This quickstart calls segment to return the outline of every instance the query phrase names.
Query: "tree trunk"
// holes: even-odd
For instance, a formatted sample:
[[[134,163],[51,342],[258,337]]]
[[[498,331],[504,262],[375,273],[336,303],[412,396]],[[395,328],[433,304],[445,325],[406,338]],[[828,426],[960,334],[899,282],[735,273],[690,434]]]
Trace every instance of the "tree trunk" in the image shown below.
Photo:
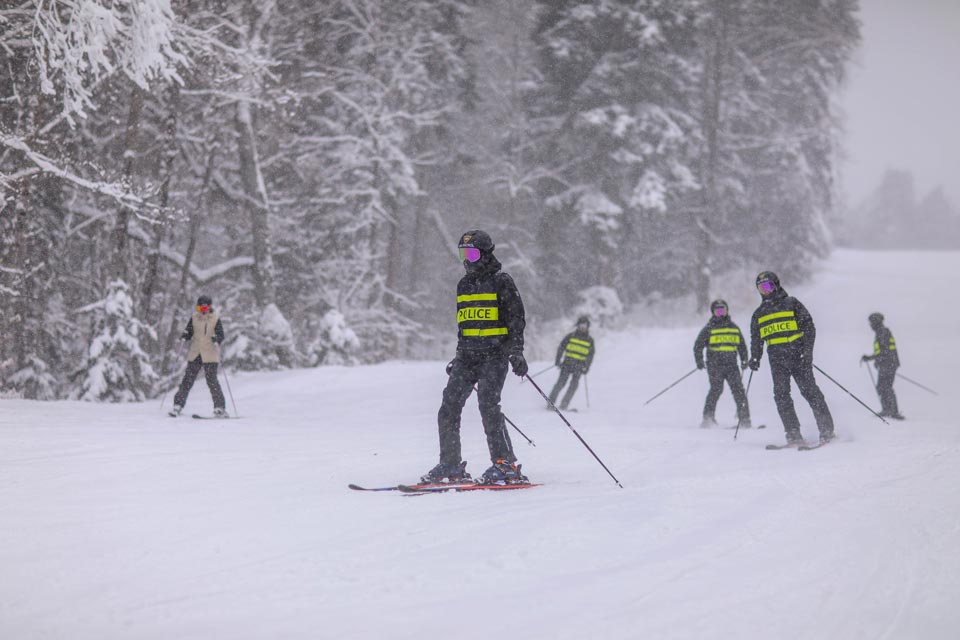
[[[723,219],[723,206],[720,201],[717,184],[721,160],[719,136],[722,124],[723,70],[727,48],[727,38],[729,22],[727,0],[715,0],[712,24],[712,41],[705,57],[703,95],[703,130],[706,146],[701,162],[702,200],[702,211],[697,214],[697,271],[695,279],[697,285],[695,289],[697,310],[702,312],[709,308],[712,276],[714,244],[710,221]]]
[[[141,90],[135,86],[131,94],[129,111],[123,147],[123,158],[122,179],[129,190],[134,165],[136,137],[139,126],[143,101]],[[118,212],[112,234],[112,254],[111,277],[127,281],[128,232],[129,216],[129,208],[121,205]]]

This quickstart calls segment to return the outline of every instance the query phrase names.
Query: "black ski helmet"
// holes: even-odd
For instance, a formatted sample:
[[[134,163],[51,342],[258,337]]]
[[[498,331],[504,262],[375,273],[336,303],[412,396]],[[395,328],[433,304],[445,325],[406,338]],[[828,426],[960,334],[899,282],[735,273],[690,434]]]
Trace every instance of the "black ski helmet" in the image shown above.
[[[775,291],[780,289],[780,282],[777,274],[771,271],[764,271],[759,273],[756,279],[756,285],[759,289],[761,283],[769,282],[775,284]]]
[[[883,324],[884,318],[882,314],[878,312],[873,312],[868,317],[868,321],[871,326],[879,326]]]
[[[712,314],[718,307],[722,307],[729,310],[729,306],[725,300],[721,299],[717,299],[712,302],[711,301],[710,310]]]
[[[494,251],[495,246],[489,234],[481,230],[472,230],[465,232],[461,237],[457,247],[464,248],[475,248],[480,249],[481,253],[488,254]]]
[[[580,325],[585,325],[589,328],[590,324],[590,320],[588,316],[584,315],[580,317],[579,317],[576,324],[579,326]]]
[[[197,300],[197,306],[212,306],[212,298],[208,295],[200,295]]]

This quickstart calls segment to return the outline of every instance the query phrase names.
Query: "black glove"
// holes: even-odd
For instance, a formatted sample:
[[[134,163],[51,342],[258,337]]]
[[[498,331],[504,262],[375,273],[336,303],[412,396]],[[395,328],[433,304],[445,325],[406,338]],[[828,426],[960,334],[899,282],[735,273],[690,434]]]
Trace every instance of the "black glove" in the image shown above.
[[[528,365],[522,353],[516,352],[510,354],[508,358],[513,370],[514,374],[520,377],[525,376],[528,371]]]
[[[863,355],[860,360],[862,362],[868,362],[870,359],[871,358],[867,355]]]
[[[219,346],[223,341],[224,340],[218,337],[219,336],[215,336],[211,338],[211,340],[214,344]]]
[[[812,367],[813,360],[813,356],[812,352],[803,351],[801,353],[800,360],[804,365]]]
[[[187,332],[183,332],[180,336],[180,340],[186,341],[191,339],[191,337]]]
[[[589,370],[589,367],[585,367],[587,368],[584,368],[582,373],[584,376],[588,374]]]
[[[741,365],[741,370],[744,371],[749,367],[749,365],[747,361],[743,361]]]
[[[696,367],[698,370],[702,370],[704,367],[705,366],[703,362],[699,361],[696,363]]]
[[[451,373],[456,359],[454,359],[449,362],[448,363],[445,368],[446,374],[449,376]]]
[[[759,370],[760,364],[760,359],[756,358],[752,358],[748,363],[749,368],[754,371],[755,371]]]

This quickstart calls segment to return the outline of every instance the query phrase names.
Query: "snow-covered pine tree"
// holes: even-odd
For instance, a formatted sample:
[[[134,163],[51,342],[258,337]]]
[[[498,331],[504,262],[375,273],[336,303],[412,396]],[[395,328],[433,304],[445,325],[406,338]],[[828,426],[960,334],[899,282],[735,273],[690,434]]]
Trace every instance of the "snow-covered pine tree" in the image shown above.
[[[157,376],[140,342],[144,337],[156,338],[150,328],[137,320],[133,312],[133,302],[126,283],[120,279],[109,282],[106,297],[80,311],[95,313],[95,331],[89,347],[85,364],[75,375],[80,382],[73,396],[77,399],[89,401],[127,402],[145,400],[149,395]]]

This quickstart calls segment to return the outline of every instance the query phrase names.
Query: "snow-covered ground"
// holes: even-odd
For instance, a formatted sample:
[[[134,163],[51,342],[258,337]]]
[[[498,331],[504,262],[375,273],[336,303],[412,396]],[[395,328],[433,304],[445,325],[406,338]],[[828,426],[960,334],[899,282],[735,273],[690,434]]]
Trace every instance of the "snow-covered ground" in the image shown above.
[[[816,364],[874,407],[879,403],[858,357],[873,347],[866,315],[883,311],[900,347],[903,373],[940,391],[938,398],[901,380],[896,388],[907,422],[884,425],[830,381],[819,377],[838,426],[839,443],[814,452],[765,451],[764,444],[783,441],[765,360],[749,391],[755,420],[769,428],[742,432],[697,429],[707,382],[700,372],[646,407],[643,401],[694,367],[691,346],[704,318],[690,317],[684,327],[598,334],[598,356],[589,378],[590,408],[581,390],[571,422],[625,486],[619,489],[532,388],[511,375],[505,388],[503,411],[537,443],[534,448],[514,433],[514,445],[528,475],[545,486],[519,492],[410,496],[349,491],[346,484],[383,485],[413,480],[437,461],[436,413],[445,377],[441,361],[230,376],[241,419],[227,422],[164,418],[158,402],[124,405],[0,400],[0,639],[391,639],[776,638],[953,639],[960,634],[960,430],[952,404],[957,393],[956,304],[952,277],[960,266],[960,253],[836,252],[809,284],[794,287],[783,273],[784,286],[806,304],[818,325]],[[469,400],[463,419],[464,455],[476,475],[488,464],[475,400]],[[734,320],[745,329],[756,300],[748,280],[718,294],[731,301]],[[201,379],[186,410],[210,413],[209,395]],[[809,409],[794,393],[806,437],[817,437]],[[733,403],[725,392],[717,415],[733,425]],[[537,379],[546,390],[554,381],[553,370]],[[532,362],[533,373],[550,362]]]

